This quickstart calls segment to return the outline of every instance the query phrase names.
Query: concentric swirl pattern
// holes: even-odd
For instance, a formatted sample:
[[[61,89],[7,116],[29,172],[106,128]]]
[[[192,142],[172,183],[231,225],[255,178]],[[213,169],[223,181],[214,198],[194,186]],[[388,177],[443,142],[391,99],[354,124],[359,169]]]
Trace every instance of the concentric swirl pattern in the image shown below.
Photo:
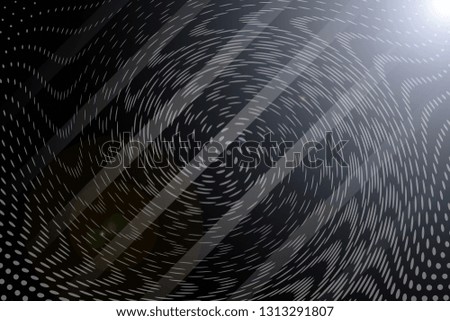
[[[446,190],[450,172],[450,143],[446,140],[450,127],[450,63],[449,24],[433,16],[426,1],[313,1],[293,0],[261,1],[231,0],[145,1],[141,0],[73,1],[69,6],[42,0],[34,2],[9,1],[0,15],[1,87],[0,300],[135,300],[140,299],[269,300],[449,300],[450,199]],[[302,153],[307,142],[328,146],[327,133],[332,136],[332,146],[347,141],[340,151],[345,167],[322,153],[323,165],[311,169],[301,160],[291,167],[286,161]],[[279,144],[286,144],[286,154],[272,158],[273,164],[248,162],[244,152],[234,154],[232,146],[264,141],[268,137]],[[225,146],[217,157],[197,167],[202,146],[211,147]],[[114,155],[118,166],[103,166]],[[157,167],[147,162],[148,158],[160,161]],[[191,143],[180,148],[180,140]]]

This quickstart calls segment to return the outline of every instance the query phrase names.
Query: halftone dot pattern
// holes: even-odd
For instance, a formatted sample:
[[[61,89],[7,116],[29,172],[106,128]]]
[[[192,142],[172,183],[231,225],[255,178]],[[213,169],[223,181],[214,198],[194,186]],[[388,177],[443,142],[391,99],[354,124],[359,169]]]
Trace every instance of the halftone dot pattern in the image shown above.
[[[449,25],[422,0],[330,1],[283,0],[269,1],[226,0],[218,2],[203,0],[166,1],[154,0],[75,0],[68,3],[20,0],[1,4],[0,23],[0,126],[0,300],[135,300],[142,299],[223,300],[227,299],[348,300],[449,300],[450,198],[447,191],[450,172],[450,102]],[[329,132],[335,145],[340,139],[347,142],[341,153],[348,166],[286,167],[281,156],[274,160],[275,168],[261,162],[254,164],[226,149],[221,156],[232,165],[194,167],[197,151],[193,145],[165,156],[163,143],[193,137],[204,146],[263,141],[268,133],[273,141],[294,143],[288,153],[302,152],[302,142],[313,140],[325,145]],[[134,137],[149,142],[141,154],[157,157],[163,155],[164,166],[141,168],[141,155],[125,166],[107,170],[101,164],[105,157],[103,146],[113,140],[125,154]],[[188,162],[187,168],[175,159],[178,155]]]

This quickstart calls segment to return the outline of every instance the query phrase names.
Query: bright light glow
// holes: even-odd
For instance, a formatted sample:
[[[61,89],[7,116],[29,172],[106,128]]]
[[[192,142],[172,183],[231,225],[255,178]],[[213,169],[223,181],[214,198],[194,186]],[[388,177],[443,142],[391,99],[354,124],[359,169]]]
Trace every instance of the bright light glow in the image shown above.
[[[434,15],[441,18],[450,19],[450,0],[432,0],[431,4],[432,6],[432,10]]]

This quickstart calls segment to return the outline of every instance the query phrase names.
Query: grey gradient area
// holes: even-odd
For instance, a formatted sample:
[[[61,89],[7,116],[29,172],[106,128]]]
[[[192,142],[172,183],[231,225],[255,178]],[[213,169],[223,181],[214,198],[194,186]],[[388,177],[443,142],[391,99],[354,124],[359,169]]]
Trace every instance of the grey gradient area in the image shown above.
[[[314,40],[305,45],[304,49],[286,65],[252,101],[230,121],[212,141],[217,142],[223,142],[234,141],[277,97],[301,74],[306,71],[309,67],[334,38],[337,33],[345,28],[345,25],[339,22],[339,17],[336,22],[327,24]],[[99,262],[103,261],[109,264],[131,245],[137,235],[142,234],[163,211],[193,183],[210,164],[214,162],[214,159],[205,159],[203,166],[198,167],[194,165],[196,161],[185,168],[158,194],[126,228],[120,232],[116,238],[108,245],[96,260]],[[344,10],[341,14],[344,17],[351,15],[348,11]],[[252,194],[248,198],[257,199],[257,194]],[[192,256],[191,251],[186,254],[187,258]],[[195,245],[192,251],[197,252]],[[101,270],[107,267],[100,265]],[[208,151],[209,146],[203,148]],[[283,170],[277,167],[276,171]],[[174,270],[179,269],[175,265]],[[239,222],[235,220],[233,224]]]

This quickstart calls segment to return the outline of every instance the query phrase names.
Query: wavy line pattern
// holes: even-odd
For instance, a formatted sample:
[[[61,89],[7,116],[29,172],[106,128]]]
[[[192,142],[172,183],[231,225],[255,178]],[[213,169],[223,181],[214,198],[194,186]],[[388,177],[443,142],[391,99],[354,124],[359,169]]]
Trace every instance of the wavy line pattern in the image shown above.
[[[0,300],[132,300],[143,299],[222,300],[233,299],[268,300],[449,300],[450,197],[447,191],[450,172],[450,88],[449,24],[428,16],[426,1],[412,0],[349,1],[289,0],[266,1],[226,0],[217,2],[202,0],[175,1],[133,0],[104,14],[99,20],[85,25],[87,18],[114,2],[77,0],[66,6],[41,0],[30,3],[9,2],[0,15],[0,99],[2,107],[0,135]],[[190,135],[205,144],[218,135],[235,129],[234,118],[248,106],[256,118],[236,134],[236,142],[261,141],[268,132],[276,142],[299,141],[307,134],[322,142],[328,130],[337,138],[349,141],[342,153],[349,166],[271,170],[263,164],[253,167],[238,164],[231,168],[210,166],[188,179],[181,165],[168,156],[165,168],[139,168],[137,160],[119,173],[101,169],[103,142],[137,136],[153,141],[145,153],[155,156],[163,153],[163,142]],[[69,38],[78,41],[94,30],[94,35],[78,50],[62,53],[57,49]],[[103,86],[122,70],[124,75],[111,88]],[[137,73],[135,57],[145,57],[145,67]],[[113,244],[120,237],[130,245],[120,250]],[[171,272],[174,267],[186,274],[178,281]],[[151,37],[172,23],[161,39]],[[44,152],[51,156],[51,163],[39,162]],[[138,56],[152,45],[159,50]],[[47,72],[53,65],[59,68],[55,74]],[[255,190],[261,196],[248,199]]]

